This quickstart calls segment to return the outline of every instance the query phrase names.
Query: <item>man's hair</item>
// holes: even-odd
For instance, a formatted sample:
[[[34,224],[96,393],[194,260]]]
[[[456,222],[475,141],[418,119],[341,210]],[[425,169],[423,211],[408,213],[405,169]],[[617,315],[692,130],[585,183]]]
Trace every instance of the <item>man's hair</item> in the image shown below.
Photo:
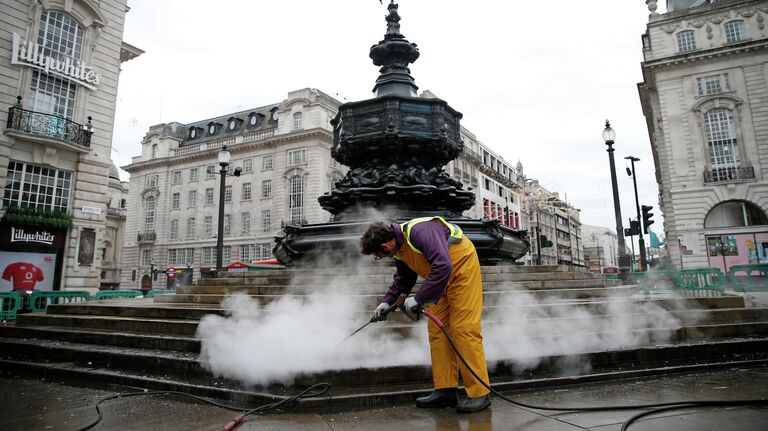
[[[395,238],[394,233],[390,225],[382,221],[378,221],[370,224],[367,229],[360,238],[360,243],[361,253],[367,255],[383,252],[382,244],[387,242]]]

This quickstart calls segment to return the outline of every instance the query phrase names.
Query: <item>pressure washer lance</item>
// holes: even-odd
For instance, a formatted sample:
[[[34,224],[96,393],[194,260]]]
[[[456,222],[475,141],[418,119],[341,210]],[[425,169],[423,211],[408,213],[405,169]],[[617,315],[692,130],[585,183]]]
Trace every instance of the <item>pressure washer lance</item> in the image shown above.
[[[399,307],[402,312],[412,320],[419,320],[419,313],[412,313],[403,306],[406,296],[405,294],[401,294],[397,299],[398,300],[383,312],[385,316],[394,311]],[[367,326],[371,324],[380,321],[375,317],[371,317],[371,319],[364,325],[358,328],[352,333],[346,336],[348,338],[342,339],[340,344],[350,339],[354,335],[363,330]]]

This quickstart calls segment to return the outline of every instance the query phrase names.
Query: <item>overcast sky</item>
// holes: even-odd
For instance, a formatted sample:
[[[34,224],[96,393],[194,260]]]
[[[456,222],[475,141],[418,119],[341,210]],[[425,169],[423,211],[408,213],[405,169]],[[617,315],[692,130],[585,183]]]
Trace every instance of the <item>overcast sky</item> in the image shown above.
[[[429,90],[463,114],[462,125],[513,165],[521,160],[525,173],[582,210],[582,223],[615,227],[608,157],[601,133],[607,117],[616,131],[616,158],[624,226],[636,212],[631,178],[625,173],[625,156],[632,155],[642,160],[636,163],[640,203],[658,207],[657,188],[648,136],[638,96],[637,83],[643,81],[640,66],[642,59],[641,36],[645,30],[649,12],[643,0],[555,0],[535,2],[487,0],[399,0],[401,32],[420,49],[421,57],[409,68],[420,90]],[[123,39],[146,53],[123,64],[119,88],[112,157],[122,167],[141,152],[140,141],[151,125],[174,121],[189,123],[282,101],[289,91],[311,87],[350,102],[369,98],[379,70],[368,57],[369,48],[384,37],[387,1],[367,0],[217,0],[130,0]],[[661,231],[662,220],[657,208],[655,230]]]

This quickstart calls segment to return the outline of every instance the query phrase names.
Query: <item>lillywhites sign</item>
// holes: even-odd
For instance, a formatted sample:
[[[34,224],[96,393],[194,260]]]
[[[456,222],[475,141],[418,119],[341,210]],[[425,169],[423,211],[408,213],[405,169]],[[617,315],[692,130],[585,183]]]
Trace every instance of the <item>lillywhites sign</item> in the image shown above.
[[[45,244],[52,245],[54,241],[55,235],[50,233],[46,231],[41,232],[37,231],[34,233],[28,233],[23,229],[11,227],[11,243],[18,242],[22,242],[29,243],[29,242]]]
[[[102,75],[92,70],[93,69],[80,61],[68,57],[62,60],[49,56],[44,56],[42,47],[36,43],[30,42],[23,44],[19,35],[13,32],[12,39],[12,45],[11,64],[25,65],[43,70],[46,74],[54,74],[74,81],[90,89],[95,90],[100,83]]]

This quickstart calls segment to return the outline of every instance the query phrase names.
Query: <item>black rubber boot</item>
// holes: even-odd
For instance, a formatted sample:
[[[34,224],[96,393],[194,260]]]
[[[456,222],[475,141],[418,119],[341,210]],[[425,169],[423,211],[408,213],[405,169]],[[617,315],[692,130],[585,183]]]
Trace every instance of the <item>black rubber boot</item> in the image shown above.
[[[457,412],[462,413],[470,413],[479,411],[485,409],[491,405],[491,395],[490,393],[484,396],[473,398],[468,398],[457,405]]]
[[[457,393],[457,388],[449,388],[447,389],[437,389],[427,396],[421,397],[416,399],[415,403],[417,407],[424,408],[456,407],[458,402]]]

